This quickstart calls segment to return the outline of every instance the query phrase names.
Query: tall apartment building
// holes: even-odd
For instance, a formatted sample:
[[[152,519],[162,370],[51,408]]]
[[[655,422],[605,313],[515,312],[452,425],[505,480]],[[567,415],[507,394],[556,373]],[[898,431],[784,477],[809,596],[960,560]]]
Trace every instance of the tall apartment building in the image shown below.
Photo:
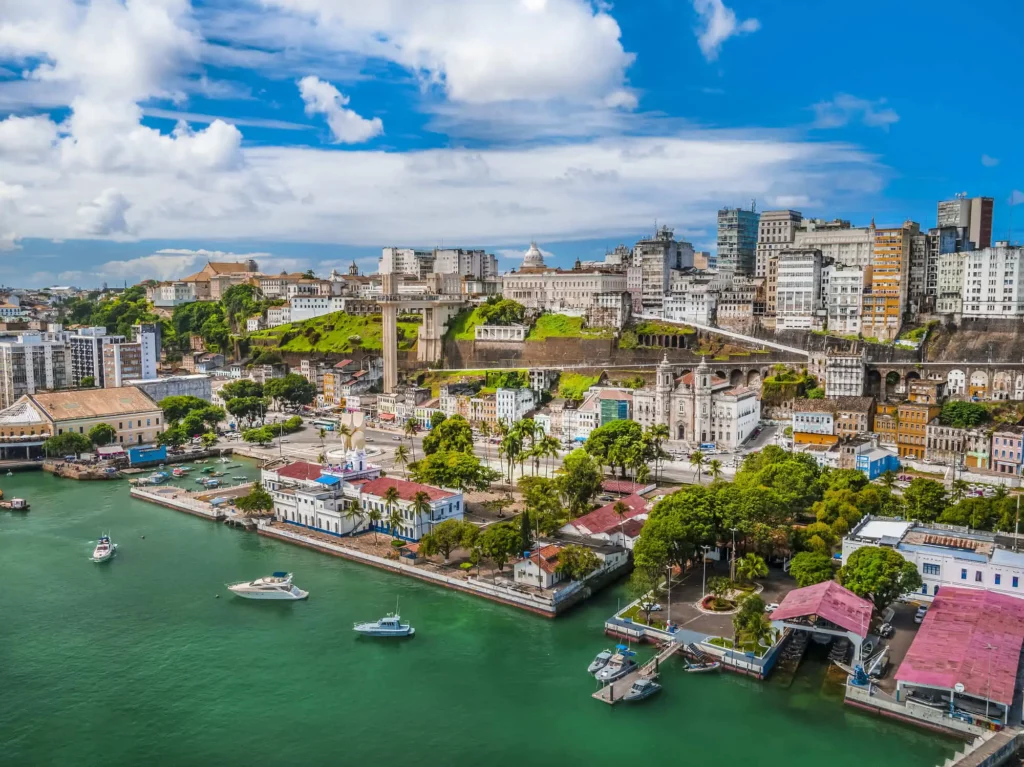
[[[992,229],[994,202],[992,198],[983,197],[967,198],[965,194],[957,194],[953,200],[940,201],[937,206],[937,227],[964,228],[968,233],[968,239],[976,249],[987,248],[992,244]]]
[[[95,387],[104,388],[103,350],[107,345],[121,343],[126,340],[124,336],[108,334],[104,326],[79,329],[76,334],[68,334],[67,339],[71,365],[71,385],[79,386],[83,378],[93,377]]]
[[[861,331],[861,319],[864,288],[866,276],[870,281],[871,267],[865,268],[840,264],[833,264],[823,268],[823,274],[827,274],[828,289],[825,301],[828,330],[841,335],[858,335]]]
[[[830,349],[826,354],[825,365],[825,391],[826,397],[845,397],[850,396],[859,397],[864,395],[866,366],[861,352],[844,352]]]
[[[845,220],[826,221],[819,219],[805,219],[794,235],[794,247],[799,249],[806,248],[815,248],[821,251],[824,258],[844,265],[867,267],[872,264],[875,234],[875,226],[873,220],[868,227],[851,227],[850,222]]]
[[[62,339],[55,340],[47,334],[26,333],[13,340],[0,342],[0,407],[9,407],[21,396],[39,391],[67,388],[72,384],[70,352]]]
[[[962,310],[964,286],[964,272],[967,253],[963,252],[950,252],[939,256],[935,310],[938,314],[949,315],[960,315]]]
[[[940,265],[947,254],[959,253],[973,250],[974,246],[969,239],[969,230],[962,227],[947,227],[935,227],[928,231],[927,240],[928,253],[926,262],[924,310],[929,311],[938,311],[937,307],[940,290]]]
[[[822,255],[820,251],[815,249],[805,250],[782,250],[777,255],[776,320],[776,328],[780,330],[797,329],[810,329],[814,327],[815,315],[821,308]]]
[[[886,340],[894,340],[898,333],[907,304],[911,241],[914,236],[919,234],[919,225],[908,220],[901,228],[875,229],[875,243],[870,288],[864,295],[863,307],[862,332],[864,336]]]
[[[139,343],[122,343],[108,345],[103,348],[104,388],[115,388],[127,385],[127,381],[137,379],[153,378],[157,376],[143,376],[143,345]]]
[[[423,279],[433,268],[433,253],[429,251],[420,251],[410,248],[385,247],[379,260],[378,269],[379,274],[402,274],[411,275],[418,279]]]
[[[669,291],[672,270],[694,267],[694,249],[690,243],[675,241],[673,229],[664,226],[659,228],[653,237],[640,240],[635,244],[633,251],[634,266],[640,268],[641,282],[641,301],[643,309],[657,313],[662,310],[664,297]]]
[[[992,246],[964,254],[963,269],[962,315],[964,319],[971,318],[997,319],[1002,318],[1019,319],[1024,316],[1024,248],[1001,241]]]
[[[132,326],[132,332],[133,342],[141,345],[141,356],[142,374],[140,378],[147,380],[157,378],[158,372],[158,364],[160,356],[162,343],[162,335],[160,325],[153,323],[141,323]]]
[[[717,268],[745,275],[754,275],[756,264],[756,252],[758,237],[759,214],[754,211],[735,208],[724,208],[719,210],[717,222]]]
[[[421,251],[409,248],[385,247],[379,260],[378,269],[379,274],[401,274],[410,275],[418,279],[424,279],[429,273],[452,274],[481,280],[498,278],[497,260],[495,256],[482,250],[446,249],[442,248],[429,251]]]
[[[926,285],[930,247],[929,246],[929,234],[919,233],[911,236],[910,247],[910,259],[907,275],[907,292],[908,310],[915,314],[923,309],[926,304]]]
[[[758,226],[758,236],[755,254],[755,276],[762,277],[766,276],[767,262],[769,256],[782,250],[792,248],[794,242],[797,229],[802,220],[802,215],[799,211],[785,210],[767,211],[760,214]]]

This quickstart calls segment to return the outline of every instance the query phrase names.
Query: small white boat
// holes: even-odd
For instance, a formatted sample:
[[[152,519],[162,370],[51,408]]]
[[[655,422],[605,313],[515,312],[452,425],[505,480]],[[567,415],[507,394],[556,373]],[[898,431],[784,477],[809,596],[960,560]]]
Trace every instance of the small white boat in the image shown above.
[[[649,678],[642,678],[635,681],[630,688],[621,699],[624,702],[634,702],[643,700],[655,694],[661,690],[661,685]]]
[[[396,611],[374,622],[354,623],[353,630],[362,635],[380,637],[409,637],[415,635],[415,629],[408,623],[403,624],[399,615],[396,601]]]
[[[620,653],[616,653],[609,660],[606,666],[600,670],[595,674],[595,678],[602,683],[609,683],[625,676],[633,671],[637,669],[637,663],[630,657],[625,656]]]
[[[300,600],[308,597],[308,591],[304,591],[293,585],[291,573],[281,572],[275,572],[271,576],[257,579],[252,581],[233,584],[228,584],[227,588],[236,595],[246,599],[265,600]]]
[[[595,658],[588,667],[588,673],[595,674],[606,666],[613,654],[611,650],[606,649],[597,654]]]
[[[94,549],[91,561],[98,563],[107,561],[113,557],[117,549],[117,544],[112,543],[108,535],[102,535],[98,541]]]

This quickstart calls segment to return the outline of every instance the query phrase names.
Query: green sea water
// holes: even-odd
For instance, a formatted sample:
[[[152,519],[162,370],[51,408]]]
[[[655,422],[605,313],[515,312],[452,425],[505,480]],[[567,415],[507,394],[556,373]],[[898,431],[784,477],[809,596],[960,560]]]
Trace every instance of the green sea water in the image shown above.
[[[821,666],[807,665],[789,690],[729,675],[686,675],[674,661],[663,670],[664,693],[642,704],[611,707],[589,698],[595,683],[584,671],[594,654],[608,645],[600,629],[623,590],[612,588],[562,619],[553,621],[130,499],[125,482],[77,483],[34,472],[0,478],[6,497],[25,496],[33,506],[29,513],[0,513],[0,765],[375,765],[397,760],[414,765],[621,766],[649,758],[663,764],[777,765],[784,766],[936,765],[953,752],[954,742],[854,711],[821,694]],[[253,602],[230,597],[223,584],[268,574],[287,569],[312,596],[304,603]],[[407,641],[376,641],[352,635],[353,621],[374,620],[396,604],[418,631]],[[120,548],[114,561],[100,565],[88,561],[94,539],[109,531]],[[256,473],[250,463],[228,474]]]

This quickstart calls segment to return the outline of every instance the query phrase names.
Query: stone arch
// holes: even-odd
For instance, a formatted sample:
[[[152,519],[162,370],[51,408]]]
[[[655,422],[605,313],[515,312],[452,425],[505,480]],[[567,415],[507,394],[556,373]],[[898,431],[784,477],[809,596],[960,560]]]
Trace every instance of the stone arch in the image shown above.
[[[759,371],[755,369],[749,371],[747,375],[747,386],[752,387],[760,387],[762,379]]]
[[[983,370],[976,370],[971,373],[969,381],[970,386],[969,393],[972,396],[979,396],[983,398],[988,395],[989,385],[989,377],[987,372]]]
[[[714,370],[714,376],[724,380],[729,380],[728,374],[723,370]]]
[[[966,376],[963,370],[957,369],[952,369],[947,374],[946,380],[947,384],[947,389],[949,394],[963,394],[966,390]]]
[[[882,381],[882,377],[879,371],[872,369],[866,370],[865,383],[866,390],[869,395],[878,397],[881,393]]]
[[[1024,373],[1018,373],[1015,378],[1014,395],[1014,400],[1024,400]]]
[[[889,391],[899,387],[902,379],[900,371],[891,370],[886,373],[885,380],[886,386]]]
[[[1013,373],[1006,371],[1001,371],[994,374],[992,388],[992,394],[993,398],[1003,400],[1011,399],[1013,385]]]
[[[912,383],[921,379],[921,375],[916,371],[908,371],[905,375],[905,383],[908,390]]]
[[[729,378],[730,384],[732,387],[741,386],[744,384],[744,374],[742,370],[738,369],[735,369],[731,371]]]

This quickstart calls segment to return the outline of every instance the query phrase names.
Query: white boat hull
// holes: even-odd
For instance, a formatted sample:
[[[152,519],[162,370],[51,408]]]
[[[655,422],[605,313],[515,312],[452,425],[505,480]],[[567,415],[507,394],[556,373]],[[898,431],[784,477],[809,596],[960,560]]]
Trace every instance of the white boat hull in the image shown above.
[[[258,600],[296,601],[308,598],[308,592],[295,587],[290,591],[256,591],[240,589],[236,587],[229,587],[230,591],[237,596],[247,599]]]
[[[407,630],[389,631],[384,631],[377,629],[365,629],[355,628],[356,633],[364,636],[381,637],[409,637],[415,635],[415,629],[411,627]]]
[[[116,552],[116,544],[112,544],[110,548],[104,551],[98,552],[94,550],[91,560],[96,563],[106,562],[113,558],[113,557]]]

